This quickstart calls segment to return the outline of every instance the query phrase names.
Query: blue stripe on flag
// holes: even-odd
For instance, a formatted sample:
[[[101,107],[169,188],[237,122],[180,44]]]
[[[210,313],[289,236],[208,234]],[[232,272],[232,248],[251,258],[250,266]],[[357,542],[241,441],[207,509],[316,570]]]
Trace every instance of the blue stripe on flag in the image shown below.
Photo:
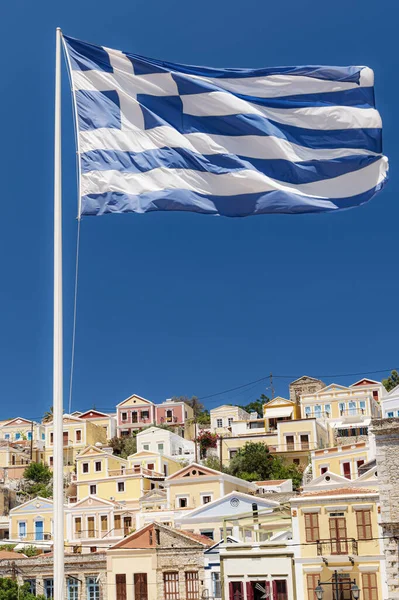
[[[72,70],[86,71],[95,69],[107,72],[113,72],[113,68],[111,65],[108,52],[101,47],[78,40],[67,36],[63,36],[68,49]]]
[[[85,153],[81,155],[81,163],[82,173],[111,170],[134,173],[147,172],[158,167],[178,169],[186,169],[217,174],[227,173],[247,169],[256,170],[274,179],[288,183],[295,184],[309,183],[339,176],[365,167],[379,160],[380,156],[366,155],[349,156],[334,160],[306,161],[295,163],[287,160],[277,159],[250,159],[227,154],[202,155],[183,148],[162,148],[138,153],[109,150],[98,150]]]
[[[171,124],[176,128],[182,131],[183,125],[183,106],[181,98],[178,96],[162,96],[161,98],[154,96],[142,94],[137,94],[137,100],[143,112],[145,129],[149,129],[167,124]]]
[[[75,92],[78,111],[79,127],[80,131],[85,131],[100,128],[115,128],[120,129],[121,125],[121,114],[120,109],[119,96],[117,92],[113,90],[107,91],[97,91],[79,90]]]
[[[373,189],[361,194],[347,198],[331,199],[322,199],[279,191],[232,196],[209,196],[186,190],[165,190],[134,195],[112,192],[82,196],[82,215],[98,216],[109,213],[122,213],[129,212],[142,213],[160,210],[177,211],[185,211],[233,217],[243,217],[252,215],[277,213],[284,214],[292,214],[328,212],[356,207],[367,202],[379,191],[384,187],[386,180]]]

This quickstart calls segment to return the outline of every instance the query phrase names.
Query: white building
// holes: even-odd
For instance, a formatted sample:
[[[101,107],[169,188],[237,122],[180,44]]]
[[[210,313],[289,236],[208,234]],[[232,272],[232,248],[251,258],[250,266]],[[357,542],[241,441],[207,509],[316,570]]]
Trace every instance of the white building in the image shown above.
[[[399,417],[399,385],[390,391],[391,392],[386,393],[381,402],[382,410],[382,418],[391,418],[395,417],[395,418]]]
[[[226,434],[231,432],[232,423],[238,421],[247,422],[250,418],[249,413],[237,406],[227,405],[223,405],[214,409],[210,410],[211,431],[218,434]]]
[[[154,426],[137,434],[137,452],[144,451],[163,454],[177,460],[183,460],[191,463],[195,457],[195,445],[193,441],[184,438],[168,430],[160,428]]]

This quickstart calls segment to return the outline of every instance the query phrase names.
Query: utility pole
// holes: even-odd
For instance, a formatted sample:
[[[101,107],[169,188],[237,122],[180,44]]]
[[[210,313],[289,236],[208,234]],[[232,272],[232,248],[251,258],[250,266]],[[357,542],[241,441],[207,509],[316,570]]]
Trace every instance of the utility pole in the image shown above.
[[[31,432],[30,449],[30,456],[31,462],[33,459],[33,435],[34,425],[32,420],[31,425]]]
[[[194,413],[194,435],[195,453],[195,463],[198,463],[198,455],[197,436],[197,416],[195,412]]]
[[[274,399],[274,393],[275,393],[273,385],[273,375],[271,371],[269,378],[270,378],[271,400],[272,399]]]
[[[219,437],[219,469],[222,473],[223,467],[223,437],[221,434]]]

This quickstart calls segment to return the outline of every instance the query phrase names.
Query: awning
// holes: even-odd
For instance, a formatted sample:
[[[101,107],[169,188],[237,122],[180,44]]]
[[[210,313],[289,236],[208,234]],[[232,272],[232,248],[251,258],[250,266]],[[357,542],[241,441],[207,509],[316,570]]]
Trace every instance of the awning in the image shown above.
[[[273,418],[288,417],[292,415],[294,408],[295,407],[278,407],[274,408],[266,408],[265,413],[265,417],[268,418]]]

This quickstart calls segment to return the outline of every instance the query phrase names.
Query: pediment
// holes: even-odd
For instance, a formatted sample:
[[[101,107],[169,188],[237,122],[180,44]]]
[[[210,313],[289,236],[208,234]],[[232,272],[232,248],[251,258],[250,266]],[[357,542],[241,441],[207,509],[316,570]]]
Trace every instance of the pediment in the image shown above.
[[[252,508],[254,501],[254,496],[238,492],[232,492],[222,498],[201,506],[191,511],[183,516],[182,521],[186,519],[190,520],[194,518],[205,522],[209,519],[218,518],[222,519],[230,516],[248,513],[252,513]],[[256,502],[259,511],[273,510],[279,503],[272,500],[256,497]]]
[[[78,502],[70,506],[74,511],[77,508],[82,509],[86,508],[89,509],[109,507],[114,507],[115,505],[111,502],[96,496],[89,496],[84,498]]]
[[[87,419],[94,418],[92,419],[99,418],[109,418],[109,415],[93,409],[94,410],[89,410],[79,415],[79,418],[83,419]]]
[[[341,385],[332,383],[333,384],[330,384],[318,392],[318,394],[322,395],[329,392],[338,391],[344,391],[349,389],[350,388]]]
[[[198,464],[192,462],[192,464],[181,469],[167,478],[167,481],[184,478],[199,478],[202,476],[220,476],[221,474],[220,472]]]
[[[33,422],[23,418],[18,417],[9,421],[4,424],[3,423],[3,427],[16,426],[31,426],[32,423]]]
[[[112,456],[112,458],[118,458],[104,451],[100,448],[91,445],[89,446],[88,446],[80,452],[76,458],[86,457],[93,456]]]
[[[273,406],[273,407],[280,406],[294,406],[297,404],[293,401],[282,397],[277,397],[272,400],[268,402],[264,405],[264,407],[267,411],[267,408]]]
[[[381,385],[381,382],[380,382],[366,378],[364,378],[352,384],[351,385],[350,387],[366,386],[373,385]]]
[[[13,514],[21,512],[22,513],[30,512],[39,514],[41,512],[53,511],[53,501],[50,499],[46,499],[39,497],[30,500],[14,508],[10,512]]]
[[[129,397],[117,405],[118,408],[130,407],[147,405],[151,407],[154,403],[144,398],[139,396],[140,395],[133,394],[133,395]]]

